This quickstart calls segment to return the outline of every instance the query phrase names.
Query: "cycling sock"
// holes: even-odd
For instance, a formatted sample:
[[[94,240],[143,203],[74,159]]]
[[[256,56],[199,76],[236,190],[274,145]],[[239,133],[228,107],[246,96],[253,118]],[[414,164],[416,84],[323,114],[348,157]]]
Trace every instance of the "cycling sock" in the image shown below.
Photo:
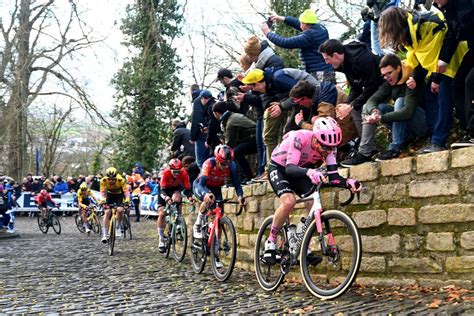
[[[102,227],[102,232],[103,236],[107,236],[107,229],[104,227]]]
[[[161,228],[156,229],[158,230],[158,235],[159,233],[160,240],[164,238],[164,230],[165,229]]]
[[[196,225],[201,225],[204,219],[204,214],[200,213],[199,212],[196,222],[195,226]]]
[[[270,234],[268,238],[272,243],[276,243],[277,239],[277,236],[280,230],[281,229],[277,228],[272,224]]]
[[[87,223],[84,223],[83,225],[86,230],[88,227]]]

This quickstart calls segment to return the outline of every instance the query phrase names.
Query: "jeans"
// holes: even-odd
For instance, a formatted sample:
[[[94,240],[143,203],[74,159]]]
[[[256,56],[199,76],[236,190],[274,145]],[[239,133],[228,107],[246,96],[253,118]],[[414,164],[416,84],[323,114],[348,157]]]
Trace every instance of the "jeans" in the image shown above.
[[[451,95],[451,88],[452,78],[443,75],[440,82],[439,93],[435,94],[431,92],[431,82],[428,84],[425,97],[425,107],[428,129],[430,131],[432,131],[431,139],[431,143],[444,148],[452,125],[453,117],[453,103]]]
[[[455,104],[456,112],[458,118],[462,129],[467,131],[474,136],[474,94],[474,50],[469,50],[464,57],[462,62],[458,69],[458,70],[452,84],[453,88],[453,100]]]
[[[393,122],[386,124],[392,131],[392,141],[389,146],[388,150],[402,150],[406,143],[408,138],[413,137],[423,137],[426,135],[427,127],[425,111],[421,107],[417,107],[413,116],[410,120],[400,121]],[[395,111],[399,111],[404,105],[404,98],[402,97],[397,99],[393,107],[386,104],[380,104],[378,107],[380,111],[384,114]]]
[[[385,54],[384,53],[381,48],[380,45],[378,37],[378,23],[373,21],[371,21],[370,25],[371,45],[372,53],[376,55],[382,56]]]
[[[201,140],[199,139],[195,141],[195,147],[196,163],[201,170],[203,164],[208,157],[209,159],[210,153],[209,155],[209,150],[205,145],[205,140]]]
[[[256,141],[257,149],[258,163],[257,174],[258,176],[262,174],[265,170],[266,162],[266,147],[263,141],[263,117],[257,119],[256,126]]]

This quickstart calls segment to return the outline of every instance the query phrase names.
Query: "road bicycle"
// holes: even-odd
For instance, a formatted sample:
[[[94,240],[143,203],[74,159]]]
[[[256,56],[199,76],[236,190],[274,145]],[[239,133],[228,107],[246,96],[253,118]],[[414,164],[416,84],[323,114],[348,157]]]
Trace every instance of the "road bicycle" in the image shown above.
[[[164,210],[165,215],[164,236],[165,250],[164,254],[167,259],[170,253],[170,249],[173,248],[173,255],[174,259],[178,262],[182,262],[185,256],[186,252],[188,238],[187,231],[187,225],[185,219],[182,215],[182,212],[176,203],[174,202],[170,204],[167,204]],[[194,212],[195,206],[196,205],[192,204],[191,212]]]
[[[52,227],[55,233],[59,235],[61,232],[61,226],[60,222],[58,218],[53,212],[56,212],[60,211],[58,207],[51,208],[47,206],[46,209],[46,216],[44,220],[39,214],[37,222],[40,230],[40,231],[45,234],[49,231],[49,227]]]
[[[210,254],[213,273],[217,280],[223,282],[227,280],[231,275],[235,264],[237,247],[236,231],[231,219],[224,215],[223,208],[224,203],[231,204],[238,204],[238,202],[227,200],[222,200],[215,203],[216,207],[213,209],[208,209],[205,214],[201,227],[202,233],[202,239],[197,239],[192,236],[191,249],[191,259],[193,270],[197,273],[202,273],[205,266],[208,254]],[[242,205],[236,215],[237,217],[242,213],[243,207]]]
[[[114,252],[114,247],[116,238],[117,216],[117,208],[124,205],[111,204],[109,206],[111,210],[111,216],[109,224],[108,233],[109,238],[108,238],[107,242],[109,249],[109,255],[112,256]],[[126,211],[124,211],[124,215],[122,218],[122,233],[125,239],[125,232],[128,231],[130,239],[132,239],[130,222]],[[125,210],[128,206],[124,206]]]
[[[315,296],[321,299],[333,299],[343,294],[349,288],[356,278],[360,265],[362,253],[362,246],[360,234],[357,225],[350,216],[340,210],[324,210],[321,203],[320,192],[322,184],[318,184],[295,203],[314,200],[314,203],[307,217],[302,219],[297,227],[286,222],[278,234],[275,264],[267,264],[263,258],[265,243],[270,233],[273,216],[266,218],[263,222],[259,230],[256,241],[254,262],[257,280],[262,288],[267,291],[275,291],[293,266],[299,264],[304,283],[309,291]],[[350,191],[350,195],[347,201],[340,203],[341,206],[347,206],[354,198],[354,193]],[[325,183],[324,187],[336,187],[350,190],[346,186]]]
[[[95,205],[90,205],[86,207],[86,221],[89,226],[94,233],[99,234],[100,234],[101,230],[101,226],[99,218],[95,211]],[[75,222],[78,229],[81,233],[85,233],[85,230],[83,221],[80,213],[75,215]],[[81,212],[81,210],[78,211]]]

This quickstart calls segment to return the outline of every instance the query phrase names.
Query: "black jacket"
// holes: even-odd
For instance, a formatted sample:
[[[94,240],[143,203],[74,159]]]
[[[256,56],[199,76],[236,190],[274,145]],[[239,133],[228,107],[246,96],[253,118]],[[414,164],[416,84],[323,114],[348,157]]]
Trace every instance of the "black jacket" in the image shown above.
[[[190,142],[190,130],[186,127],[184,123],[177,126],[173,133],[173,138],[171,147],[171,151],[174,153],[176,157],[181,155],[188,156],[195,156],[194,146]]]
[[[383,79],[380,74],[379,65],[381,57],[374,54],[370,51],[364,43],[358,42],[352,42],[344,46],[344,61],[339,68],[334,70],[344,73],[350,85],[350,92],[348,98],[348,102],[352,105],[355,110],[361,110],[363,106],[383,82]]]

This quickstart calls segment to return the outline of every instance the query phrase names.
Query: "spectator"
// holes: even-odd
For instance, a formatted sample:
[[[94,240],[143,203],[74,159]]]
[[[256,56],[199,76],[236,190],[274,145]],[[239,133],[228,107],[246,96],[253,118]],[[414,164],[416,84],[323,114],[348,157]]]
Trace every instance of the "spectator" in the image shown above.
[[[359,135],[362,129],[361,122],[362,120],[361,115],[362,107],[383,82],[378,67],[381,57],[372,54],[365,44],[358,42],[354,42],[344,45],[339,41],[334,39],[330,39],[321,45],[319,50],[322,54],[325,61],[333,66],[335,70],[344,73],[350,86],[350,92],[346,103],[341,103],[336,106],[336,118],[343,120],[346,116],[351,115]]]
[[[102,177],[102,174],[99,173],[93,178],[92,183],[90,189],[96,191],[100,191],[100,181]]]
[[[275,69],[279,69],[284,67],[283,61],[279,56],[275,54],[273,50],[265,40],[260,42],[256,36],[251,36],[247,41],[244,46],[244,50],[248,57],[251,62],[255,64],[255,68],[264,70],[263,69],[271,67],[274,67]]]
[[[67,178],[66,184],[67,183],[69,193],[70,192],[77,192],[78,188],[79,188],[78,185],[77,181],[73,177],[69,176]]]
[[[341,166],[348,167],[370,161],[371,152],[378,151],[375,142],[376,124],[383,123],[387,125],[392,131],[392,140],[387,151],[379,155],[378,160],[386,160],[399,157],[402,150],[412,139],[425,137],[427,128],[425,112],[420,106],[423,100],[424,84],[419,84],[414,89],[409,88],[407,83],[413,73],[413,69],[409,68],[397,55],[389,54],[383,57],[380,64],[380,71],[386,82],[378,88],[375,94],[370,97],[363,109],[364,122],[362,128],[361,140],[358,153],[354,156],[346,160],[341,162]],[[394,107],[387,104],[390,100],[394,101]]]
[[[195,161],[195,158],[192,156],[184,156],[182,160],[182,164],[183,168],[185,168],[188,173],[190,179],[190,183],[193,183],[194,181],[198,176],[200,172],[200,170]]]
[[[37,178],[33,178],[32,188],[32,192],[35,192],[33,193],[37,194],[41,191],[40,190],[44,188],[43,183],[42,183],[40,178],[36,177]]]
[[[256,142],[256,123],[251,120],[244,115],[239,113],[234,113],[227,110],[226,102],[217,102],[213,107],[213,111],[214,115],[219,121],[222,126],[225,138],[225,143],[233,149],[234,153],[234,157],[240,167],[244,177],[243,183],[252,179],[252,171],[246,158],[246,155],[257,153]]]
[[[145,173],[143,168],[141,164],[137,162],[137,164],[136,162],[132,171],[133,172],[138,174],[142,177],[144,177],[144,173]]]
[[[230,70],[226,68],[222,68],[218,71],[217,80],[223,84],[226,89],[226,99],[229,100],[229,94],[235,95],[245,92],[239,88],[244,85],[239,79],[235,78]],[[233,112],[237,112],[246,115],[249,109],[249,104],[245,101],[239,103],[239,107]]]
[[[43,184],[44,188],[50,193],[54,191],[54,185],[53,181],[52,181],[48,178],[46,179],[45,180]]]
[[[58,176],[57,179],[57,181],[54,186],[54,193],[59,194],[61,195],[69,192],[68,186],[66,182],[64,181],[63,181],[62,177]]]
[[[177,119],[173,119],[171,124],[173,131],[173,138],[171,148],[174,157],[191,156],[195,156],[194,146],[190,142],[190,130],[186,127],[185,123]]]
[[[0,215],[2,215],[2,220],[0,223],[0,229],[4,228],[2,227],[7,227],[10,221],[10,216],[7,212],[10,208],[9,202],[8,199],[7,189],[1,184],[0,185]]]
[[[192,102],[193,102],[199,97],[202,90],[200,89],[198,84],[192,84],[190,87],[190,91]]]
[[[32,192],[33,190],[33,179],[31,174],[30,173],[23,179],[22,186],[22,190],[26,192]]]
[[[193,104],[192,123],[190,137],[190,142],[195,145],[195,153],[197,164],[201,169],[203,163],[209,156],[209,149],[206,145],[206,137],[207,139],[209,121],[208,114],[208,104],[213,99],[211,92],[207,90],[203,90],[198,98],[194,100]]]
[[[416,68],[410,81],[414,85],[419,84],[430,71],[431,75],[425,108],[428,122],[428,129],[432,132],[430,144],[417,152],[420,153],[429,153],[444,150],[452,123],[453,115],[453,104],[451,94],[451,82],[460,64],[460,60],[467,50],[467,46],[460,44],[456,47],[457,52],[446,67],[446,71],[442,74],[438,73],[439,55],[447,30],[446,23],[443,15],[440,11],[419,13],[415,11],[411,12],[393,6],[382,13],[379,23],[381,46],[393,46],[396,50],[407,49],[407,66]]]
[[[289,49],[300,48],[300,53],[301,61],[306,71],[321,81],[330,81],[336,83],[335,78],[334,71],[331,66],[326,64],[322,56],[318,51],[319,46],[324,42],[329,39],[328,31],[322,24],[318,23],[318,19],[314,11],[307,9],[300,15],[298,20],[294,17],[288,16],[270,15],[269,20],[273,22],[280,21],[302,33],[291,37],[284,37],[272,32],[267,22],[262,24],[261,28],[266,37],[273,43],[280,47]]]
[[[367,0],[367,5],[370,10],[368,10],[367,17],[370,21],[370,40],[372,53],[379,56],[383,56],[384,54],[381,47],[380,47],[378,31],[378,21],[382,12],[390,7],[396,6],[400,6],[400,0]]]

